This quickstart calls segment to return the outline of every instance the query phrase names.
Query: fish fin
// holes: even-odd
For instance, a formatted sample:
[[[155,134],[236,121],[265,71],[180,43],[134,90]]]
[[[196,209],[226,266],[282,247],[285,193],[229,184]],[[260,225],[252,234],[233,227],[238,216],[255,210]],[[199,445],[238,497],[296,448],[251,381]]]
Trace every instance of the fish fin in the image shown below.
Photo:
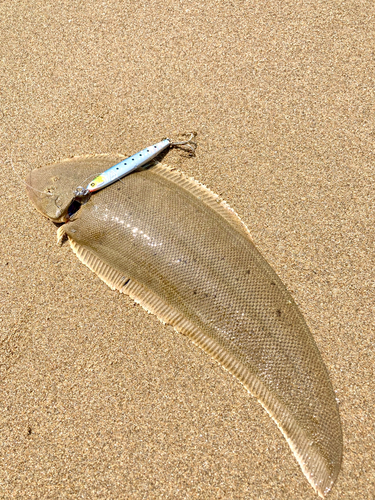
[[[123,291],[129,282],[129,278],[125,276],[120,272],[104,262],[85,247],[77,243],[68,235],[68,240],[73,251],[80,261],[84,264],[91,270],[113,290]]]
[[[65,231],[64,225],[63,225],[59,227],[57,231],[57,245],[60,246],[61,246],[66,236],[66,232]]]
[[[323,498],[330,490],[340,470],[340,462],[334,466],[328,462],[316,445],[295,420],[293,416],[265,385],[260,379],[250,372],[233,356],[216,342],[202,332],[188,320],[169,306],[155,294],[139,283],[128,278],[98,257],[90,250],[76,242],[68,236],[70,245],[76,256],[112,289],[128,295],[143,307],[147,312],[155,314],[163,323],[172,325],[176,331],[187,336],[199,347],[211,356],[239,380],[250,393],[255,396],[282,432],[307,479],[319,496]]]
[[[216,194],[203,184],[197,181],[193,177],[188,177],[180,171],[174,168],[172,168],[162,163],[158,163],[149,170],[165,178],[183,188],[198,198],[229,222],[236,230],[238,230],[251,239],[249,230],[239,216],[220,196]]]
[[[165,324],[169,324],[178,328],[179,332],[190,336],[191,329],[198,330],[192,324],[181,315],[174,310],[152,292],[142,285],[126,277],[120,272],[99,258],[91,251],[76,242],[68,235],[70,245],[73,251],[80,261],[90,269],[112,289],[128,295],[136,302],[140,304],[147,312],[154,314]]]

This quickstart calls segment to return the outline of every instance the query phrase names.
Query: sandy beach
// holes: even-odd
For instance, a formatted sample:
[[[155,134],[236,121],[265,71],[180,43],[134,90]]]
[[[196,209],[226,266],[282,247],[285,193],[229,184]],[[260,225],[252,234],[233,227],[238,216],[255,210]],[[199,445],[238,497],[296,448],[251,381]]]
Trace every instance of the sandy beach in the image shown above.
[[[178,138],[182,132],[196,131],[198,146],[195,159],[172,149],[163,161],[197,179],[225,199],[248,226],[255,244],[285,283],[302,310],[327,367],[338,398],[344,437],[344,457],[340,475],[329,500],[375,499],[374,265],[375,9],[373,2],[307,0],[303,2],[274,0],[227,2],[178,0],[141,2],[17,1],[0,1],[0,157],[2,177],[0,235],[0,499],[193,499],[310,500],[318,498],[306,480],[281,433],[260,405],[231,374],[181,335],[126,297],[111,290],[79,261],[67,245],[56,246],[56,227],[30,206],[22,179],[33,169],[71,156],[98,153],[133,153],[168,136]]]

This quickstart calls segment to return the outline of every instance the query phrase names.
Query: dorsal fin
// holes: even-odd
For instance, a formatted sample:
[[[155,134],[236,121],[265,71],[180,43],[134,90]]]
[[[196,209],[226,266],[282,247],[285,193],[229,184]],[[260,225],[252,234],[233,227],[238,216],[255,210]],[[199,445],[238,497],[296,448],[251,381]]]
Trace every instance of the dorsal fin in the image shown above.
[[[216,194],[203,184],[191,177],[188,177],[176,168],[172,168],[162,163],[157,163],[152,169],[152,171],[174,183],[186,190],[201,200],[230,223],[235,229],[240,231],[250,239],[250,232],[239,216],[220,196]]]

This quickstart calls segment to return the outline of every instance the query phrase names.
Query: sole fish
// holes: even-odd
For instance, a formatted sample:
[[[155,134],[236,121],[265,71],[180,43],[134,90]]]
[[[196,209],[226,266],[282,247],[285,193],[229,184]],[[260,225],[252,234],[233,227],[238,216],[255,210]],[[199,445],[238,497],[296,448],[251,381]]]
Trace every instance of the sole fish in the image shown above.
[[[160,163],[141,171],[136,172],[92,195],[86,204],[72,206],[72,194],[75,188],[123,159],[120,155],[100,155],[92,157],[78,157],[32,171],[27,178],[28,193],[33,204],[41,213],[54,221],[65,222],[58,230],[59,241],[66,235],[76,256],[113,289],[129,295],[146,309],[190,338],[234,375],[256,397],[276,423],[288,442],[309,483],[322,498],[329,492],[339,473],[342,457],[342,433],[335,395],[325,366],[305,320],[287,289],[254,245],[244,224],[225,202],[199,183]]]

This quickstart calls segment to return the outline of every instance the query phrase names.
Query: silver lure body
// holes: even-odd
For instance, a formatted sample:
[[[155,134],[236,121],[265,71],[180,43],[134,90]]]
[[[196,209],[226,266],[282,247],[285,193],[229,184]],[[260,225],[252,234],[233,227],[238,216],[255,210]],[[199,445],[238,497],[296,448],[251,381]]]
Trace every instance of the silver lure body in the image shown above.
[[[171,140],[167,138],[157,143],[148,147],[125,159],[102,173],[87,185],[86,192],[93,193],[115,182],[140,167],[146,164],[156,157],[164,150],[172,145]]]

